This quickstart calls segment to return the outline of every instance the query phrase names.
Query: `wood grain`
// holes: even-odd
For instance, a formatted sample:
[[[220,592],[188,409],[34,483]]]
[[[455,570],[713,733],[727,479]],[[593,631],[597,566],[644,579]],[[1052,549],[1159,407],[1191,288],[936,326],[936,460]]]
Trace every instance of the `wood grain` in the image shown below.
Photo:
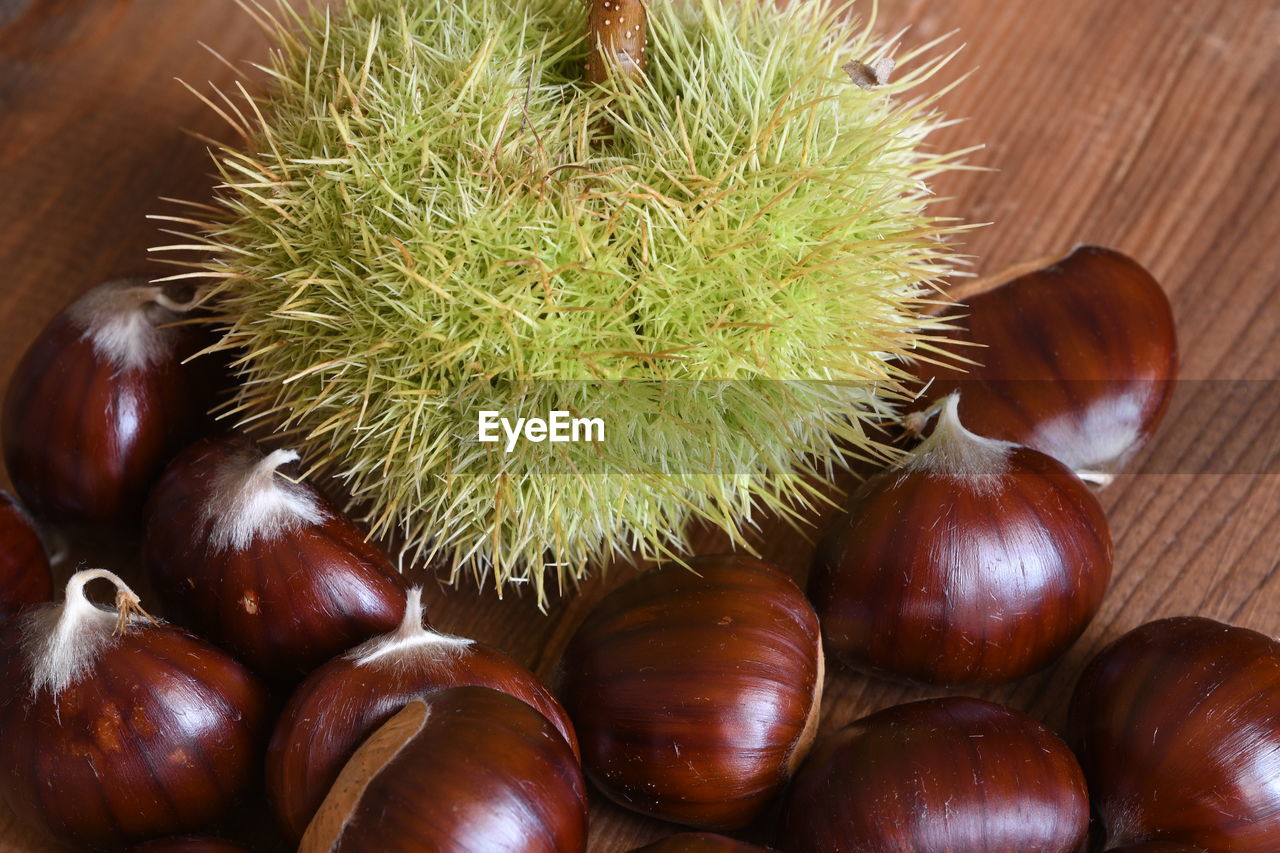
[[[943,212],[991,225],[968,234],[963,245],[977,273],[991,273],[1020,260],[1059,253],[1080,241],[1117,247],[1139,259],[1163,282],[1171,296],[1182,342],[1184,382],[1158,437],[1134,469],[1102,494],[1116,540],[1116,577],[1102,611],[1084,638],[1053,669],[1008,687],[977,692],[1061,726],[1066,698],[1084,661],[1104,643],[1154,616],[1197,613],[1280,634],[1280,445],[1275,424],[1280,416],[1280,205],[1280,0],[879,0],[883,32],[910,26],[904,41],[914,45],[955,29],[967,47],[936,85],[977,69],[944,103],[949,114],[970,119],[943,132],[939,148],[987,144],[971,161],[991,170],[953,173],[937,181]],[[210,166],[203,144],[185,131],[220,135],[219,121],[172,78],[201,86],[228,81],[232,72],[198,45],[203,41],[237,64],[264,56],[265,39],[230,0],[0,0],[0,376],[7,377],[23,350],[52,314],[77,293],[104,278],[147,268],[145,250],[161,238],[144,214],[171,211],[159,197],[207,198]],[[440,627],[497,644],[549,676],[572,630],[604,590],[632,569],[619,566],[541,615],[531,600],[430,587],[430,608]],[[925,691],[832,671],[824,705],[824,731]],[[671,831],[658,822],[637,818],[594,798],[591,849],[622,852]],[[799,575],[807,568],[812,533],[767,523],[758,539],[762,551]],[[81,537],[64,572],[80,558],[116,567],[133,563],[132,543]],[[0,848],[15,851],[57,850],[0,812]],[[707,532],[698,537],[703,550],[723,549],[723,537]],[[247,816],[238,833],[272,844]]]

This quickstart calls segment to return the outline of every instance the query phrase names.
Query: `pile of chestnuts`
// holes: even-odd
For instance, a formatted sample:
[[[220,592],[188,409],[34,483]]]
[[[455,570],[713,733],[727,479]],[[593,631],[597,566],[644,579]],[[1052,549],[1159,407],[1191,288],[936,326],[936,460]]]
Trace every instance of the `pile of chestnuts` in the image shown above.
[[[588,782],[619,806],[683,827],[641,849],[658,853],[853,853],[1083,853],[1274,853],[1280,849],[1280,643],[1262,634],[1200,618],[1166,619],[1137,627],[1097,654],[1076,685],[1063,738],[1021,711],[957,694],[886,708],[820,736],[827,667],[944,688],[1008,683],[1050,666],[1078,639],[1100,607],[1112,573],[1112,536],[1096,494],[1149,439],[1168,406],[1178,358],[1168,299],[1137,263],[1113,251],[1084,246],[1060,261],[970,297],[951,335],[974,364],[964,370],[930,361],[916,365],[921,405],[904,420],[923,439],[895,464],[865,480],[822,534],[805,587],[771,563],[741,554],[703,555],[658,566],[615,588],[577,626],[549,686],[501,649],[432,629],[420,596],[337,503],[290,471],[297,454],[213,426],[218,376],[191,356],[200,348],[189,305],[146,281],[117,280],[92,289],[51,321],[21,361],[3,406],[3,453],[18,499],[0,492],[0,666],[9,688],[0,699],[0,795],[19,819],[81,848],[186,853],[282,849],[238,820],[255,799],[268,803],[283,842],[302,851],[585,851],[588,837]],[[69,575],[58,601],[43,533],[107,524],[141,531],[137,576],[88,567]]]

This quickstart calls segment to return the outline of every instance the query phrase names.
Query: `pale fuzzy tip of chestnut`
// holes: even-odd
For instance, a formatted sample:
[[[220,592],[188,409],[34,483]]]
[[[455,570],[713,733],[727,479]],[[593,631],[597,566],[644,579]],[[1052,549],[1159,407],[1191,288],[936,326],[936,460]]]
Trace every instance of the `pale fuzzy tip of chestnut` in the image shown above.
[[[68,317],[91,342],[98,356],[108,361],[118,370],[143,369],[172,356],[172,328],[166,327],[195,306],[195,302],[181,303],[168,298],[161,287],[139,279],[119,279],[106,282],[91,289],[68,307]]]
[[[931,476],[964,481],[973,490],[980,493],[991,493],[998,490],[1001,478],[1007,473],[1010,453],[1019,445],[978,435],[964,427],[958,413],[960,394],[954,393],[941,400],[938,407],[938,420],[933,431],[898,468],[901,473],[919,473]]]
[[[441,633],[426,627],[421,587],[413,587],[407,592],[405,612],[402,621],[396,630],[371,639],[347,652],[345,656],[359,666],[365,666],[381,660],[392,661],[421,654],[450,654],[459,652],[471,645],[473,641],[469,639]]]
[[[27,656],[31,680],[30,691],[33,699],[46,687],[54,697],[87,675],[99,656],[142,611],[138,597],[124,581],[113,573],[102,569],[77,571],[66,584],[64,602],[46,604],[32,611],[23,626],[23,648]],[[100,607],[88,599],[84,592],[86,583],[99,578],[112,582],[117,590],[115,609]]]
[[[259,540],[268,541],[305,526],[319,523],[327,517],[314,493],[305,486],[290,481],[277,472],[280,466],[300,459],[297,451],[280,449],[259,458],[256,451],[232,457],[224,462],[214,476],[210,499],[203,506],[204,520],[210,524],[210,546],[216,552],[243,550]]]

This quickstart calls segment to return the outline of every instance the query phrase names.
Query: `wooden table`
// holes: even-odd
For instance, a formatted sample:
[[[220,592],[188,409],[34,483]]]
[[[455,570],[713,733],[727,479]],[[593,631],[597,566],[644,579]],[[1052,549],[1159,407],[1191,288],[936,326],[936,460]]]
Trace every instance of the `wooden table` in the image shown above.
[[[976,73],[944,101],[950,115],[969,117],[937,140],[945,148],[987,143],[971,161],[992,170],[948,174],[936,184],[946,212],[989,225],[966,236],[963,246],[980,274],[1088,241],[1121,248],[1148,266],[1171,294],[1182,344],[1184,384],[1156,442],[1102,497],[1116,536],[1116,573],[1110,595],[1086,636],[1053,669],[1009,687],[978,692],[1060,726],[1076,673],[1099,646],[1154,616],[1198,613],[1280,635],[1280,485],[1276,421],[1280,414],[1280,82],[1280,0],[880,0],[883,32],[910,26],[905,42],[915,45],[956,28],[967,47],[936,86],[972,67]],[[173,80],[226,82],[231,72],[197,44],[201,40],[235,63],[264,56],[264,38],[230,0],[0,0],[0,376],[7,377],[25,347],[53,313],[81,290],[107,277],[146,269],[146,248],[162,241],[144,214],[171,210],[159,197],[207,198],[210,164],[202,143],[185,132],[223,133],[212,113]],[[500,645],[547,676],[578,620],[628,568],[616,567],[607,581],[590,581],[576,598],[558,600],[544,616],[531,601],[432,587],[431,614],[440,627]],[[829,676],[822,724],[827,731],[875,709],[928,693],[838,671]],[[593,811],[592,850],[622,851],[667,833],[669,828],[598,801]],[[771,524],[759,541],[764,553],[803,576],[810,548],[806,533]],[[56,849],[0,812],[0,849],[19,851]],[[132,562],[130,544],[81,542],[83,558],[116,566]],[[721,549],[721,537],[707,532],[698,539],[706,550]]]

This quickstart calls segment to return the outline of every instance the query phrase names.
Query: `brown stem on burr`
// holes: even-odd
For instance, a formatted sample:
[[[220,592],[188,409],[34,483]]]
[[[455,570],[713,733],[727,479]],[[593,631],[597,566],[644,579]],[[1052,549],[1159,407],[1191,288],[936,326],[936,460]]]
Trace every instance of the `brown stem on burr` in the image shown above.
[[[642,77],[646,63],[647,9],[646,0],[591,0],[589,19],[589,50],[586,68],[587,82],[598,84],[606,80],[615,67],[628,76],[637,79]]]

